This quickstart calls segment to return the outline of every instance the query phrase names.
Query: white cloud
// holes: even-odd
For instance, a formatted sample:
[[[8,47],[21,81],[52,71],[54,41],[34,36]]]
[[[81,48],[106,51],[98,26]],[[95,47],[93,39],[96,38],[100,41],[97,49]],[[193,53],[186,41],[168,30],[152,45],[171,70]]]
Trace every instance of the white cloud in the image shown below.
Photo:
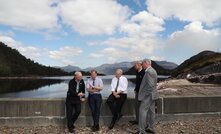
[[[66,65],[70,64],[73,65],[75,63],[73,59],[76,56],[80,55],[83,51],[81,48],[72,46],[65,46],[63,47],[58,50],[53,51],[49,51],[49,57],[57,61]]]
[[[18,28],[33,30],[46,29],[51,29],[57,27],[57,9],[51,6],[51,5],[53,1],[47,0],[0,0],[0,24],[2,24]]]
[[[83,35],[98,34],[113,34],[118,26],[125,21],[129,14],[129,10],[128,7],[120,5],[117,1],[113,0],[75,0],[71,1],[69,0],[65,0],[67,1],[62,1],[59,6],[61,11],[61,16],[64,23],[71,26],[73,29]]]
[[[0,34],[0,41],[4,43],[10,47],[14,48],[12,49],[17,49],[20,53],[26,57],[36,61],[38,61],[43,52],[38,48],[31,46],[26,46],[21,43],[21,42],[15,40],[11,37],[7,36],[1,36]]]
[[[167,19],[172,17],[177,18],[183,21],[190,21],[190,22],[194,21],[198,21],[209,24],[215,23],[221,20],[221,7],[220,9],[221,1],[219,0],[212,0],[214,1],[206,0],[147,0],[148,10],[150,12],[156,15],[164,18]]]
[[[165,61],[165,57],[155,56],[150,56],[150,59],[156,61]]]
[[[219,48],[220,48],[221,36],[220,29],[205,29],[200,22],[192,22],[184,27],[183,31],[177,31],[171,34],[171,35],[168,42],[170,46],[168,47],[184,47],[189,50],[197,52],[205,50],[212,50],[216,51],[218,47]]]
[[[103,50],[103,53],[108,56],[106,57],[111,57],[115,59],[119,59],[128,60],[128,59],[133,60],[142,59],[142,57],[147,57],[147,56],[152,54],[155,50],[159,49],[159,42],[160,42],[156,37],[156,35],[160,32],[164,30],[163,25],[164,25],[164,21],[160,18],[153,15],[145,11],[141,11],[130,18],[127,22],[122,24],[121,27],[120,31],[127,34],[125,36],[118,38],[116,38],[112,37],[100,43],[101,44],[111,46]]]
[[[104,56],[102,54],[92,53],[88,56],[91,58],[100,58]]]
[[[157,17],[150,13],[146,11],[142,11],[131,17],[131,18],[128,22],[121,25],[121,31],[126,33],[130,36],[139,36],[143,38],[154,36],[155,36],[155,34],[159,32],[164,31],[164,26],[163,28],[164,22],[165,21],[161,18]]]

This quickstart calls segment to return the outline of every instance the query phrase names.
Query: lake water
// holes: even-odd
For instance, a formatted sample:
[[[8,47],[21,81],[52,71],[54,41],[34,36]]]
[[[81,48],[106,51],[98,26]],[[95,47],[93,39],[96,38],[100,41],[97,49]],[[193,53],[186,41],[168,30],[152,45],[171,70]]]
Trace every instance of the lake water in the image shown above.
[[[68,89],[68,85],[69,81],[74,77],[72,76],[65,76],[63,77],[46,77],[35,79],[0,79],[0,98],[65,98]],[[103,81],[104,87],[102,91],[102,96],[105,98],[109,96],[111,92],[110,84],[112,79],[115,76],[111,75],[107,75],[109,76],[99,76]],[[134,91],[135,83],[134,85],[135,77],[130,75],[131,76],[126,76],[128,79],[128,97],[133,98],[134,98]],[[88,78],[89,77],[85,76],[83,78],[85,82],[86,82]],[[86,95],[87,97],[88,93],[86,90]],[[164,78],[164,75],[159,77]]]

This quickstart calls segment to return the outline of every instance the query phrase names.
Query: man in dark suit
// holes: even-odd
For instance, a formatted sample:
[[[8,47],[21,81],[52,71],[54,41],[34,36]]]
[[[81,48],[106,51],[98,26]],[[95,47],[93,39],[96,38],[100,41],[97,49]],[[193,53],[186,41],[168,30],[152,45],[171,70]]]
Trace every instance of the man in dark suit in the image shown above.
[[[141,134],[145,134],[148,132],[155,133],[154,125],[155,117],[155,102],[158,98],[159,96],[157,90],[157,73],[151,66],[151,60],[147,59],[144,59],[142,63],[143,69],[145,69],[145,74],[143,78],[141,83],[139,92],[138,96],[138,100],[142,101],[141,102],[139,110],[139,131],[136,133]],[[147,125],[147,118],[149,127],[146,131],[145,128]],[[148,115],[148,119],[147,117]]]
[[[69,132],[72,133],[74,132],[74,128],[75,128],[74,124],[81,112],[81,101],[84,101],[85,88],[85,84],[82,78],[82,73],[80,72],[75,72],[74,78],[71,80],[70,80],[67,94],[66,103],[66,108],[67,124]]]
[[[130,123],[134,125],[134,124],[138,124],[139,116],[139,111],[140,101],[138,99],[138,95],[141,82],[145,73],[145,71],[142,67],[142,61],[136,61],[134,67],[136,71],[136,85],[134,90],[135,94],[135,103],[134,108],[135,106],[136,119],[134,121],[130,121]]]

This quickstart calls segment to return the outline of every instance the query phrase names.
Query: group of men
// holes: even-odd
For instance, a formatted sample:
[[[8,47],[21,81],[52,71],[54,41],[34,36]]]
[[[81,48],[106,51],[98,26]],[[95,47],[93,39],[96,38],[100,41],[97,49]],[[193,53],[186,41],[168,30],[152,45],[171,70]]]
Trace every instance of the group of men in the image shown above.
[[[135,64],[135,68],[137,72],[136,77],[135,97],[136,103],[135,101],[136,121],[129,121],[133,124],[138,124],[139,131],[135,134],[145,134],[148,132],[155,133],[154,127],[155,113],[155,100],[158,99],[158,95],[156,87],[157,85],[157,74],[155,70],[151,66],[151,60],[147,59],[142,60],[144,61],[137,61]],[[88,92],[88,103],[91,110],[93,121],[92,131],[99,131],[99,123],[100,111],[102,100],[101,92],[103,88],[103,82],[101,78],[97,77],[97,71],[92,69],[91,73],[91,77],[86,81],[86,86],[82,78],[82,72],[75,72],[74,78],[69,82],[69,86],[67,94],[66,103],[66,107],[67,123],[69,132],[73,133],[75,128],[74,124],[78,117],[81,111],[81,102],[85,100],[85,87]],[[109,107],[111,112],[113,116],[108,129],[113,129],[116,122],[119,121],[122,116],[121,110],[127,98],[127,92],[128,82],[127,78],[123,76],[123,72],[121,69],[117,69],[115,73],[115,77],[111,80],[111,93],[106,102]]]

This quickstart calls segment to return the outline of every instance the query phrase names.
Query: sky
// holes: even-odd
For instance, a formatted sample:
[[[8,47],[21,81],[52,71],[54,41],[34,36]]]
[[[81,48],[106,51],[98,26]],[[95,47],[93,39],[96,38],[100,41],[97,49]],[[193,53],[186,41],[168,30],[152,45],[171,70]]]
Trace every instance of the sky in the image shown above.
[[[0,0],[0,41],[17,50],[23,55],[41,64],[49,66],[62,66],[71,65],[78,66],[82,68],[98,66],[105,63],[113,63],[125,61],[131,61],[140,60],[145,58],[149,58],[153,60],[173,62],[179,64],[188,58],[204,50],[221,51],[221,0],[126,0]]]

